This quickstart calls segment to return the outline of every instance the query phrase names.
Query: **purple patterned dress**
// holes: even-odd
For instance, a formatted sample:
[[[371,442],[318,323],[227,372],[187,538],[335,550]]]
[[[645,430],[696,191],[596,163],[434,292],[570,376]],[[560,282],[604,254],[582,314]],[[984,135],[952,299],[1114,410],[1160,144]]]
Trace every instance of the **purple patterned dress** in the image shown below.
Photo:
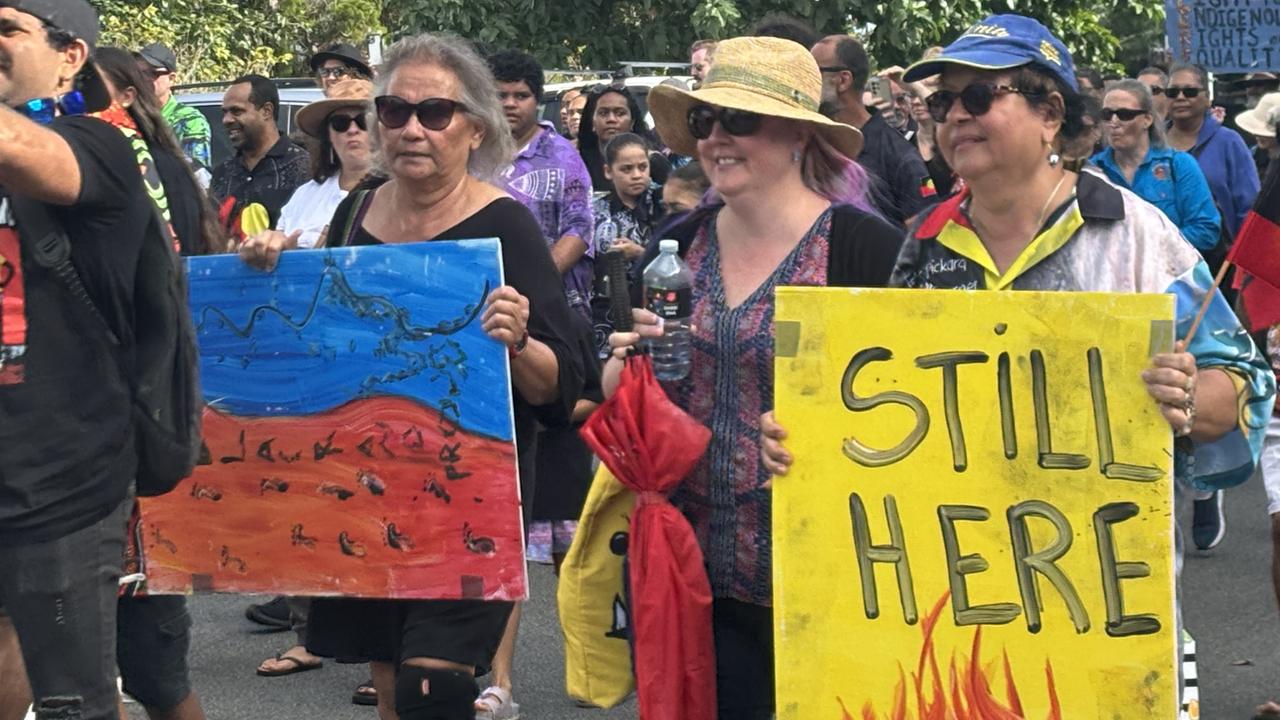
[[[774,291],[777,286],[826,286],[832,211],[828,209],[766,281],[736,308],[726,307],[715,215],[702,225],[684,258],[694,275],[692,323],[694,327],[691,375],[681,381],[664,384],[672,400],[713,431],[711,442],[701,461],[675,492],[672,501],[688,518],[703,550],[714,598],[728,598],[763,606],[771,606],[771,494],[762,487],[770,475],[761,462],[759,416],[773,408]]]

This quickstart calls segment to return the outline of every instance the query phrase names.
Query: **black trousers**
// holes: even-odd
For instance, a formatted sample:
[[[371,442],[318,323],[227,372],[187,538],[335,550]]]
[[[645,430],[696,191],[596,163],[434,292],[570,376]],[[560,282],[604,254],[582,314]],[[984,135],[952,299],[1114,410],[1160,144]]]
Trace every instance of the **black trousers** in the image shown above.
[[[716,670],[718,717],[736,720],[771,720],[775,711],[775,688],[772,608],[729,599],[713,600],[713,628],[716,657]]]

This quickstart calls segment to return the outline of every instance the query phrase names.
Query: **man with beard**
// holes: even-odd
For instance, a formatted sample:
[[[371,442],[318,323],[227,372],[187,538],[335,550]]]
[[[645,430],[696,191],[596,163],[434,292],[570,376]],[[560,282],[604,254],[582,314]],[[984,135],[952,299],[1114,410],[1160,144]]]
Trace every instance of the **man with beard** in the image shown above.
[[[697,90],[701,85],[710,67],[715,46],[715,41],[703,39],[692,43],[690,50],[690,73],[693,79],[691,89]]]
[[[225,93],[222,105],[222,123],[237,154],[220,164],[214,172],[210,190],[218,205],[223,226],[239,241],[258,231],[275,227],[282,209],[297,188],[310,180],[308,152],[280,134],[277,124],[279,101],[277,89],[269,79],[259,75],[245,75],[235,80]]]
[[[887,219],[901,225],[932,203],[936,196],[925,163],[916,147],[878,115],[871,114],[864,105],[863,94],[870,72],[869,59],[861,44],[853,37],[846,35],[833,35],[822,39],[812,47],[811,52],[819,67],[823,80],[821,112],[832,119],[858,128],[864,136],[864,147],[856,161],[876,179],[871,194],[878,208]]]
[[[199,110],[179,102],[172,91],[177,71],[176,55],[169,47],[161,43],[151,43],[140,50],[137,55],[141,60],[139,67],[147,77],[152,79],[156,97],[161,106],[161,112],[166,122],[172,129],[199,182],[207,187],[210,178],[211,154],[211,131],[208,121]]]
[[[155,208],[144,189],[135,152],[121,130],[86,114],[104,110],[111,99],[90,58],[100,29],[97,14],[84,0],[0,0],[0,279],[0,537],[0,715],[25,696],[12,636],[16,627],[38,718],[116,719],[117,715],[115,675],[117,583],[122,565],[126,521],[138,461],[133,432],[130,383],[111,356],[133,357],[135,332],[134,280]],[[61,229],[85,297],[77,298],[42,236]],[[90,325],[81,301],[91,302],[119,345],[108,348],[107,331]]]

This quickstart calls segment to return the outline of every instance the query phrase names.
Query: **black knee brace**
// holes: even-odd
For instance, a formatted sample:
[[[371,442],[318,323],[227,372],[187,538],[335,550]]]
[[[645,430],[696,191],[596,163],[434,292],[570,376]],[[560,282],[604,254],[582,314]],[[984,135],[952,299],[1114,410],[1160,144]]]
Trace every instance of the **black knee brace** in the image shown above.
[[[475,702],[478,692],[474,678],[467,672],[402,665],[399,669],[396,680],[396,709],[400,720],[475,720]]]

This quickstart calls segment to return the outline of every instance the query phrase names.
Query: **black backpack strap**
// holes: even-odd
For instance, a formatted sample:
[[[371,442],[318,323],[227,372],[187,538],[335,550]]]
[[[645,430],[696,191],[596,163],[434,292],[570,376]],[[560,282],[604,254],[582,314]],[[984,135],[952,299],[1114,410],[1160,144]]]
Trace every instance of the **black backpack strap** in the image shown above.
[[[372,202],[374,191],[370,187],[354,191],[350,209],[340,235],[337,236],[338,243],[327,242],[326,247],[346,247],[351,245]]]
[[[33,259],[37,265],[50,271],[61,285],[69,292],[76,305],[81,308],[89,324],[98,329],[113,347],[118,347],[121,343],[91,298],[71,260],[71,242],[61,224],[52,214],[46,204],[21,196],[12,196],[10,201],[18,221],[19,231],[31,240],[29,248]]]

